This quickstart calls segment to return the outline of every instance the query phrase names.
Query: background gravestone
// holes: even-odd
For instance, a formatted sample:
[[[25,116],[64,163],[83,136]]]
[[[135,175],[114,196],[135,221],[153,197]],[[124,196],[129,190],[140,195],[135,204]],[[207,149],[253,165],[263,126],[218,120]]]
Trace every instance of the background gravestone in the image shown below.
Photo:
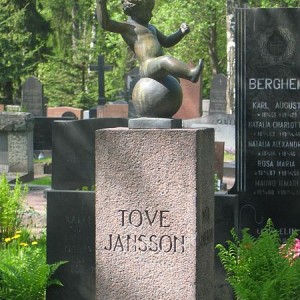
[[[211,82],[210,99],[210,103],[209,112],[212,113],[226,113],[226,97],[227,77],[223,74],[219,74],[215,76]]]
[[[25,82],[23,85],[22,90],[22,105],[25,110],[30,113],[34,116],[43,116],[45,115],[44,110],[44,102],[43,91],[43,87],[40,81],[35,77],[29,77]]]
[[[39,117],[35,117],[34,120],[34,149],[35,151],[40,150],[52,150],[52,125],[54,121],[59,121],[59,120],[63,121],[72,120],[72,118],[58,118]]]
[[[47,300],[56,300],[60,299],[73,300],[89,300],[94,299],[95,295],[95,235],[94,192],[48,191],[47,194],[47,262],[50,264],[60,261],[65,261],[69,262],[59,268],[55,275],[64,285],[64,287],[52,286],[47,290]]]
[[[300,228],[300,219],[294,212],[299,211],[300,205],[300,128],[299,97],[300,83],[299,79],[300,67],[300,54],[298,50],[300,45],[300,36],[298,30],[300,23],[300,9],[279,8],[281,9],[237,9],[237,81],[236,85],[237,105],[237,164],[236,185],[240,200],[239,212],[240,216],[239,224],[240,228],[251,227],[251,232],[256,234],[265,224],[267,219],[271,218],[280,232],[282,239],[286,238],[287,232],[291,232],[294,228]]]
[[[90,191],[95,182],[95,131],[98,129],[116,127],[127,127],[128,119],[114,119],[93,119],[70,121],[55,121],[52,126],[53,146],[52,157],[53,161],[52,174],[52,190],[47,193],[47,259],[49,263],[64,260],[70,262],[61,267],[57,273],[58,278],[63,282],[64,287],[50,287],[47,291],[47,300],[61,299],[88,300],[95,298],[95,192],[87,192],[79,191],[84,187],[88,187]]]
[[[0,115],[0,140],[1,144],[0,149],[0,169],[6,173],[12,173],[19,174],[23,180],[31,180],[33,177],[33,126],[34,122],[30,113],[16,113],[2,112]]]
[[[92,119],[72,121],[57,121],[53,123],[53,130],[52,134],[53,140],[52,169],[52,188],[58,190],[72,190],[81,189],[84,187],[92,188],[95,184],[95,130],[103,128],[124,127],[128,127],[128,120],[119,118],[103,119]]]

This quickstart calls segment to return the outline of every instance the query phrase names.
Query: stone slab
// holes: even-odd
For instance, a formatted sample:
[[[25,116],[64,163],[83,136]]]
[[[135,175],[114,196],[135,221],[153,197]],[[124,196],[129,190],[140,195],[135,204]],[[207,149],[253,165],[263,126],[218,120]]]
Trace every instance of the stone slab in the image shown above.
[[[212,80],[211,82],[210,99],[209,113],[211,114],[216,113],[226,113],[226,95],[227,81],[227,77],[223,74],[217,74]]]
[[[52,188],[59,190],[80,190],[84,187],[88,187],[90,190],[94,184],[95,186],[95,131],[102,128],[123,127],[127,127],[128,121],[127,119],[117,118],[106,118],[102,119],[93,119],[70,121],[57,121],[53,123],[52,142],[53,149],[52,160]]]
[[[139,118],[129,119],[128,126],[129,128],[134,129],[165,129],[178,128],[182,128],[182,120],[178,119],[158,118],[152,118],[143,117]]]
[[[237,146],[237,175],[236,180],[238,192],[263,199],[269,197],[271,201],[276,198],[284,202],[289,198],[295,196],[299,198],[300,194],[300,144],[299,140],[300,134],[299,94],[300,86],[299,76],[300,70],[300,54],[298,50],[300,46],[300,38],[298,29],[300,25],[300,8],[273,8],[268,9],[237,9],[237,49],[236,53],[237,71],[236,96],[237,102],[237,134],[236,138]]]
[[[55,274],[55,277],[62,281],[64,287],[52,286],[47,289],[47,300],[56,300],[60,299],[73,300],[88,300],[95,299],[95,205],[95,192],[65,191],[47,191],[47,262],[51,264],[60,261],[68,261],[68,263],[60,267]]]
[[[169,300],[196,299],[214,300],[214,210],[213,173],[214,138],[213,129],[142,129],[117,129],[97,130],[96,136],[96,300],[122,300],[159,299]]]
[[[293,197],[271,198],[269,197],[259,198],[251,196],[239,196],[239,229],[248,228],[253,236],[257,236],[265,226],[268,219],[270,218],[274,224],[275,228],[279,230],[280,240],[284,243],[294,230],[300,230],[300,220],[299,216],[300,204],[298,197]]]
[[[28,77],[22,87],[22,106],[26,111],[30,113],[34,116],[43,116],[45,115],[44,110],[44,104],[43,87],[40,81],[35,77]]]
[[[52,150],[52,125],[54,121],[63,121],[72,120],[72,118],[61,118],[39,117],[35,117],[34,120],[34,150]]]
[[[215,193],[215,232],[214,237],[215,241],[215,245],[219,244],[226,245],[226,241],[233,239],[229,231],[234,228],[238,233],[238,196],[219,193]],[[215,253],[215,300],[233,300],[234,298],[232,289],[229,284],[226,280],[226,274],[224,269],[216,252]]]

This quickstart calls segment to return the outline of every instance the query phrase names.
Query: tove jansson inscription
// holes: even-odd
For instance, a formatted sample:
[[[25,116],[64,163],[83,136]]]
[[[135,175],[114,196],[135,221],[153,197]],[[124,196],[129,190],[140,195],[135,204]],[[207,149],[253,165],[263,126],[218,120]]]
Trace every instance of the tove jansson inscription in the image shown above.
[[[107,243],[104,247],[104,250],[108,251],[129,252],[144,252],[149,251],[153,252],[176,253],[185,253],[185,236],[179,236],[166,234],[162,235],[158,235],[153,233],[154,234],[109,234],[107,238]],[[129,210],[121,209],[117,211],[118,219],[120,226],[127,229],[133,228],[148,227],[170,228],[171,224],[169,218],[170,210],[164,210]]]

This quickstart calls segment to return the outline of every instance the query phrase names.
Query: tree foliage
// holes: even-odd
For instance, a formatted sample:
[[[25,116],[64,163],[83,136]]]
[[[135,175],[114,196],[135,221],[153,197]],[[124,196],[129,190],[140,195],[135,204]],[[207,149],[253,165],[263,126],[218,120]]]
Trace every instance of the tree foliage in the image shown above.
[[[49,100],[49,105],[67,105],[84,108],[96,106],[98,97],[98,88],[97,73],[89,70],[89,66],[97,63],[98,54],[104,55],[106,64],[113,66],[113,70],[105,73],[106,99],[111,101],[124,97],[125,75],[136,63],[133,55],[120,36],[103,30],[97,22],[95,14],[96,0],[0,0],[1,8],[0,22],[0,97],[5,98],[7,102],[20,98],[20,90],[22,81],[28,76],[33,75],[37,76],[43,83],[45,95]],[[151,22],[166,34],[170,34],[177,30],[182,22],[189,23],[192,32],[185,37],[183,41],[174,47],[164,51],[188,63],[197,64],[199,58],[204,58],[205,66],[203,77],[204,89],[204,96],[208,96],[211,78],[218,73],[226,73],[226,2],[219,0],[189,0],[184,3],[179,0],[156,0],[156,5]],[[295,6],[299,5],[299,0],[249,0],[249,6],[254,7],[264,7]],[[108,0],[108,7],[111,18],[118,20],[123,20],[127,18],[122,11],[120,0]]]
[[[13,97],[19,97],[20,85],[25,76],[32,74],[36,68],[38,63],[41,59],[42,53],[46,51],[45,44],[47,39],[48,25],[46,21],[41,16],[36,9],[35,1],[0,0],[1,9],[0,18],[0,90],[2,102],[8,103],[12,103]]]

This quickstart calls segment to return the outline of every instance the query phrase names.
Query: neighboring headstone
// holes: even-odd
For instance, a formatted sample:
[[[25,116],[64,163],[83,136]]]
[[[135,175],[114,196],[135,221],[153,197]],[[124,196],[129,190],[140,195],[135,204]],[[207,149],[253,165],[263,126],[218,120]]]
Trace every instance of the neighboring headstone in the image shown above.
[[[70,107],[48,107],[47,110],[47,117],[63,117],[74,118],[79,119],[77,120],[83,119],[83,109],[81,109]]]
[[[209,114],[210,101],[209,99],[205,99],[203,100],[202,101],[202,117],[208,116]]]
[[[35,117],[34,120],[34,151],[41,150],[52,150],[52,125],[54,121],[59,121],[59,120],[63,121],[72,120],[72,118],[58,118]]]
[[[221,184],[223,180],[224,156],[225,144],[225,142],[215,142],[214,147],[215,145],[215,160],[214,169],[215,173],[220,181]]]
[[[96,71],[98,74],[98,105],[105,105],[106,102],[105,97],[105,85],[104,72],[112,70],[112,66],[108,65],[105,65],[104,61],[104,57],[103,55],[99,55],[98,58],[98,65],[91,65],[90,67],[90,71]]]
[[[210,103],[209,112],[212,113],[226,113],[226,95],[227,81],[227,77],[223,74],[217,74],[213,79],[211,83],[210,98]]]
[[[128,103],[125,101],[118,101],[114,102],[110,102],[102,106],[99,106],[97,110],[97,117],[100,118],[128,118]]]
[[[36,116],[40,117],[45,115],[44,99],[43,98],[43,87],[40,81],[35,77],[29,77],[25,82],[23,85],[22,90],[22,106],[26,111],[30,113],[34,116]]]
[[[57,121],[53,123],[52,142],[53,149],[52,158],[52,188],[58,190],[72,190],[81,189],[84,187],[92,188],[95,184],[95,130],[103,128],[124,127],[128,127],[128,120],[119,118],[105,119],[94,119],[71,121]]]
[[[4,112],[0,114],[0,169],[5,170],[9,173],[14,173],[26,176],[26,179],[31,179],[33,176],[33,127],[34,121],[30,113],[12,113]]]
[[[180,83],[182,90],[183,95],[182,104],[180,108],[173,117],[173,118],[180,119],[191,119],[200,117],[201,113],[201,90],[202,80],[200,77],[200,79],[197,83],[193,83],[189,81],[184,79],[180,79]]]
[[[300,116],[299,111],[300,105],[299,98],[300,82],[299,78],[300,68],[300,57],[298,49],[300,45],[300,38],[298,30],[300,23],[300,9],[279,8],[281,9],[237,9],[237,92],[237,166],[236,187],[241,199],[240,206],[240,227],[249,227],[254,231],[265,226],[266,219],[271,217],[276,227],[289,231],[292,228],[300,228],[300,219],[294,212],[299,209],[300,185]]]
[[[4,104],[0,104],[0,112],[4,112],[5,106]]]
[[[219,244],[226,245],[227,240],[232,240],[232,236],[230,232],[233,228],[237,233],[238,229],[238,199],[237,195],[227,195],[219,193],[215,193],[215,214],[214,218],[215,222],[215,233],[214,237],[215,241],[215,245]],[[226,280],[226,273],[218,255],[218,251],[215,251],[215,296],[214,300],[233,300],[234,298],[232,289],[229,284]]]
[[[145,129],[118,129],[98,130],[96,134],[96,300],[162,299],[166,300],[199,299],[214,299],[214,218],[213,161],[214,138],[212,129],[167,129],[161,130]]]
[[[90,117],[90,110],[84,110],[83,113],[83,119],[89,119]]]
[[[95,192],[49,191],[47,193],[47,263],[52,264],[61,261],[67,261],[67,263],[59,268],[55,273],[55,277],[63,283],[64,287],[56,286],[51,286],[47,291],[47,300],[69,299],[76,300],[88,300],[95,299],[95,207]]]
[[[207,116],[195,119],[187,120],[183,120],[183,128],[215,128],[215,140],[219,142],[225,142],[225,149],[232,149],[234,152],[236,142],[235,135],[236,130],[235,125],[235,114],[220,114],[216,113]]]

